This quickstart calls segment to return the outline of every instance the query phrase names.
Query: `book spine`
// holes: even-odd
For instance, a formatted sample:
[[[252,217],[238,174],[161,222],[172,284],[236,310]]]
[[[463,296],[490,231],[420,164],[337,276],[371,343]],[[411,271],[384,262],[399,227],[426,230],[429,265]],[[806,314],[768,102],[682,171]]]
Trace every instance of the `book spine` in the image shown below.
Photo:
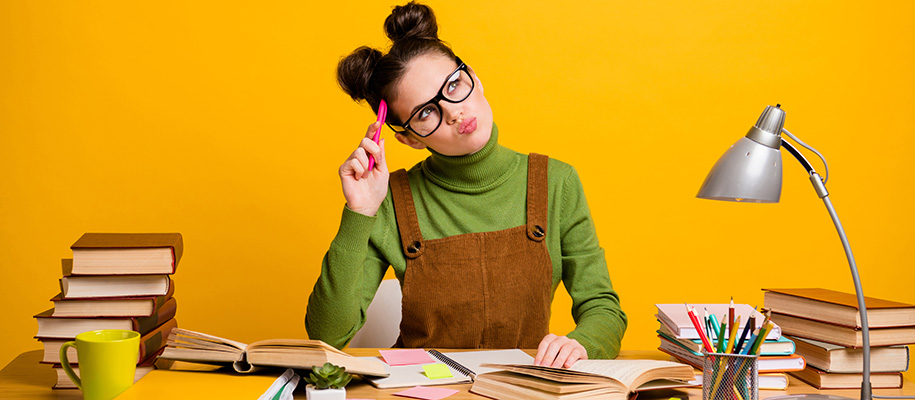
[[[158,312],[149,317],[135,318],[131,319],[135,330],[142,334],[146,334],[163,323],[173,318],[176,314],[176,310],[177,306],[175,298],[170,298],[158,311]]]

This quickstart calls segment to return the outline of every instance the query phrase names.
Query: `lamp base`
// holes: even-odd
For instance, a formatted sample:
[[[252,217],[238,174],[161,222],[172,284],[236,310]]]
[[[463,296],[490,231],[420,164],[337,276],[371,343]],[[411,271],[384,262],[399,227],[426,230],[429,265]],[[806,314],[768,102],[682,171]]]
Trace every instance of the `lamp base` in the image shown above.
[[[784,395],[769,397],[764,400],[860,400],[847,397],[833,395],[827,394],[792,394],[790,395]]]

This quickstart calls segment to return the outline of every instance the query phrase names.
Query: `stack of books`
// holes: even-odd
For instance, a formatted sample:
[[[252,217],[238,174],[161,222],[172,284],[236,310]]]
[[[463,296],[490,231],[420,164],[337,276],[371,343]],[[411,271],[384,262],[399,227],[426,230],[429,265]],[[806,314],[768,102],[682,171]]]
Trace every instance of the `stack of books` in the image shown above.
[[[38,325],[36,337],[44,346],[44,355],[40,363],[52,364],[57,372],[57,381],[53,388],[72,388],[76,387],[60,366],[59,351],[65,342],[74,340],[77,334],[91,330],[108,329],[134,330],[141,334],[136,381],[152,370],[157,356],[165,347],[169,333],[177,326],[176,313],[175,286],[170,276],[174,273],[183,251],[183,242],[180,233],[150,234],[104,233],[86,233],[71,246],[73,259],[62,259],[61,291],[51,299],[55,307],[35,315]],[[68,360],[78,376],[78,357],[76,349],[71,347],[68,351]]]
[[[859,310],[856,295],[818,288],[801,289],[765,289],[764,301],[766,307],[772,310],[772,320],[780,324],[784,332],[797,342],[797,354],[802,354],[807,360],[808,365],[804,370],[790,373],[794,376],[820,389],[860,388],[863,378],[863,343]],[[915,305],[865,297],[871,349],[871,383],[873,388],[900,388],[903,383],[902,372],[908,369],[909,352],[907,344],[915,344]]]
[[[684,304],[656,304],[658,311],[656,317],[660,324],[657,334],[660,340],[659,350],[671,356],[674,360],[691,365],[698,369],[702,369],[704,360],[703,343],[688,314]],[[805,358],[795,352],[795,343],[782,335],[781,329],[776,322],[760,346],[760,355],[758,359],[759,381],[759,389],[784,390],[788,385],[788,377],[785,372],[803,370],[806,365]],[[753,316],[754,323],[753,332],[762,328],[766,316],[747,304],[734,304],[735,316],[746,322]],[[720,321],[727,321],[730,304],[690,304],[702,318],[706,312]],[[706,334],[713,342],[717,342],[716,332],[710,329]],[[741,325],[738,329],[742,332],[745,326]]]

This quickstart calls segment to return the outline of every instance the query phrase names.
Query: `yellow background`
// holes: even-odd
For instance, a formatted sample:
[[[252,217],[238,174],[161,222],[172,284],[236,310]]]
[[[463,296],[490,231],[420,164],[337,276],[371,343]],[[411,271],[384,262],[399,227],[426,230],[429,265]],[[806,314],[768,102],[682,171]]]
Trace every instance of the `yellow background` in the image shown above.
[[[524,152],[542,152],[576,166],[582,178],[614,283],[630,320],[624,349],[656,348],[654,302],[738,302],[761,306],[764,287],[823,287],[853,292],[843,251],[827,212],[797,162],[785,156],[782,203],[763,205],[705,201],[693,197],[709,169],[726,148],[747,132],[765,106],[780,103],[787,112],[787,128],[825,154],[831,166],[828,187],[856,254],[866,294],[915,304],[911,255],[913,240],[913,111],[915,101],[915,2],[804,1],[756,2],[580,1],[563,5],[522,1],[430,1],[439,18],[440,34],[481,77],[505,146]],[[49,308],[60,276],[59,259],[70,256],[69,246],[84,232],[182,232],[187,247],[176,276],[180,326],[244,341],[278,337],[302,337],[306,301],[324,253],[337,228],[343,200],[336,171],[374,117],[367,106],[354,104],[336,85],[334,73],[338,59],[360,45],[388,46],[381,27],[392,5],[374,1],[344,2],[131,2],[3,1],[0,5],[0,299],[0,365],[22,351],[40,348],[32,315]],[[388,141],[391,169],[410,166],[428,154]],[[551,328],[560,335],[572,329],[568,299],[558,294]],[[820,173],[825,172],[816,156],[806,153]]]

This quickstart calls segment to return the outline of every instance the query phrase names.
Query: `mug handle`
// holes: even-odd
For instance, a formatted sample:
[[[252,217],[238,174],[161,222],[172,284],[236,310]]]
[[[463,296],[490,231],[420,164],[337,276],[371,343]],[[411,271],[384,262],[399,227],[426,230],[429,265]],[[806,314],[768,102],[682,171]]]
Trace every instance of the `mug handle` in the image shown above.
[[[80,378],[75,374],[70,365],[67,356],[67,349],[70,347],[76,347],[76,341],[69,341],[64,343],[60,350],[59,355],[62,367],[66,373],[76,386],[82,391],[82,387]]]

